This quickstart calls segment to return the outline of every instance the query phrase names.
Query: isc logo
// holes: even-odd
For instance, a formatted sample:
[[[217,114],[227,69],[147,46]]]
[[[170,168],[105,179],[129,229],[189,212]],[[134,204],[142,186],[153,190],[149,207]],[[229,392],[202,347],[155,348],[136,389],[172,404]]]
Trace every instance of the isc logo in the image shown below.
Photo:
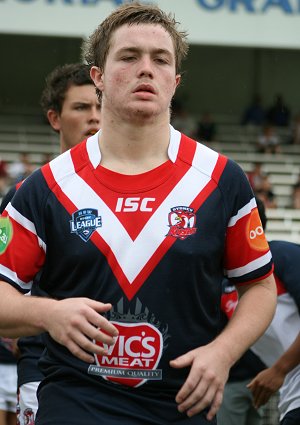
[[[126,198],[118,198],[116,206],[115,212],[134,212],[138,211],[145,212],[152,212],[153,208],[149,205],[150,203],[155,201],[157,199],[146,197],[148,198],[133,197],[130,197]]]

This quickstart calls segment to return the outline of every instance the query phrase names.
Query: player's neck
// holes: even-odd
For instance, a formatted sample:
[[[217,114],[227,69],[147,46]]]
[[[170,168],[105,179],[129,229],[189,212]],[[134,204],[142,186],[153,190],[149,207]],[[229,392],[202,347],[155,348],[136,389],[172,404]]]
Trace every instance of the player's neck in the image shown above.
[[[106,126],[104,121],[102,128],[99,142],[102,158],[101,165],[113,171],[125,174],[139,174],[150,170],[158,166],[167,161],[168,157],[167,153],[170,139],[170,129],[168,119],[164,121],[149,125],[139,126],[133,126],[127,123],[121,123],[117,126],[111,125]]]

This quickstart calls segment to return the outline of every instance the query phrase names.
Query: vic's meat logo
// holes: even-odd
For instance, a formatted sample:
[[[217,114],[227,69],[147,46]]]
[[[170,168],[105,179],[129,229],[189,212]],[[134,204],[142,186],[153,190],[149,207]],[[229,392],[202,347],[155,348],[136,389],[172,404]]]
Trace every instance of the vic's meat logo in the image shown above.
[[[159,362],[162,354],[163,344],[163,338],[161,332],[154,326],[149,323],[121,323],[112,321],[119,331],[119,335],[115,339],[114,345],[108,346],[100,342],[96,343],[107,350],[107,355],[100,356],[96,354],[96,362],[97,366],[90,365],[88,373],[102,376],[105,379],[113,382],[132,387],[137,387],[143,384],[148,380],[162,380],[162,371],[156,368]]]
[[[195,227],[196,221],[196,217],[193,209],[189,207],[184,206],[172,207],[171,211],[168,216],[169,226],[170,228],[167,236],[172,236],[179,239],[183,240],[187,238],[188,236],[192,235],[196,232],[197,228]]]

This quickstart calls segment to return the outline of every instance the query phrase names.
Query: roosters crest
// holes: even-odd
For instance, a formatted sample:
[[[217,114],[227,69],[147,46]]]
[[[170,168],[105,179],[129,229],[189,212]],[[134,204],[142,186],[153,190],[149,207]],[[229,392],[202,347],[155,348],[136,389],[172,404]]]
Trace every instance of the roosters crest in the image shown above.
[[[171,211],[168,216],[169,226],[170,228],[167,236],[172,236],[179,239],[184,240],[189,236],[195,234],[197,229],[195,226],[196,222],[196,216],[193,208],[188,207],[184,206],[172,207]]]

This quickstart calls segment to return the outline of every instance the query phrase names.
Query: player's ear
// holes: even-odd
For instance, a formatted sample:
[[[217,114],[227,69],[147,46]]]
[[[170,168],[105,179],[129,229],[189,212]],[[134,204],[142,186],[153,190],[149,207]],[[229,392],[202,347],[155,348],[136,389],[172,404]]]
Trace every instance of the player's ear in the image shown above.
[[[173,96],[175,93],[177,88],[180,84],[181,80],[181,76],[180,74],[176,74],[175,79],[174,85]]]
[[[177,74],[175,78],[176,89],[180,84],[181,82],[181,74]]]
[[[102,70],[98,67],[96,66],[92,66],[90,70],[90,75],[96,87],[101,91],[103,91],[103,74]]]
[[[60,122],[60,117],[57,111],[53,110],[54,109],[49,109],[47,112],[47,117],[50,124],[55,131],[60,131],[61,127]]]

